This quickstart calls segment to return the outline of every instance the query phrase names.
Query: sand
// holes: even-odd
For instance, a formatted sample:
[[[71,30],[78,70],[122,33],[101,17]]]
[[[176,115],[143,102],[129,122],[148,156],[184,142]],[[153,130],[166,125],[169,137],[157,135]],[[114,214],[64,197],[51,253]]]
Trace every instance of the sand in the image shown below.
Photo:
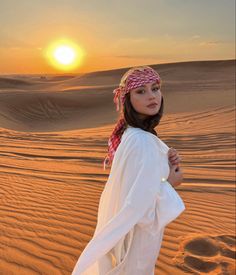
[[[98,72],[77,76],[22,76],[10,75],[0,76],[0,175],[1,179],[0,200],[0,274],[56,274],[70,274],[81,252],[91,238],[95,229],[99,199],[110,170],[103,171],[102,163],[107,151],[107,140],[115,124],[117,117],[112,92],[117,85],[121,76],[128,68],[115,70]],[[184,180],[177,190],[185,202],[186,208],[185,212],[173,222],[166,227],[160,255],[156,263],[156,274],[234,274],[235,268],[235,126],[235,59],[221,61],[206,61],[153,65],[159,72],[163,80],[162,90],[165,102],[165,113],[160,124],[156,129],[160,138],[170,147],[176,148],[181,156]]]

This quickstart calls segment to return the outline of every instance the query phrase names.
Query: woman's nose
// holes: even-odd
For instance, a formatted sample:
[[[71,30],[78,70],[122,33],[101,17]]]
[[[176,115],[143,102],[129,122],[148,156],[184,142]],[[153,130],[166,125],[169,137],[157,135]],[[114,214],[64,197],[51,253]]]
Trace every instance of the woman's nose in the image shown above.
[[[152,99],[155,98],[155,93],[151,90],[153,89],[149,89],[148,92],[148,98]]]

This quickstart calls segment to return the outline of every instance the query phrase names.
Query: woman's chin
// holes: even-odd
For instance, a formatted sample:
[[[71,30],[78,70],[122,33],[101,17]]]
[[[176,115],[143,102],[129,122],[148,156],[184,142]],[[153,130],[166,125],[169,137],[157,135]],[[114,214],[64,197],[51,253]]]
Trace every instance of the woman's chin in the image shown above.
[[[151,116],[155,115],[159,112],[159,108],[155,109],[149,110],[148,111],[146,114],[146,115]]]
[[[159,112],[159,108],[154,109],[148,108],[150,109],[143,111],[145,112],[139,112],[139,116],[141,119],[145,119],[149,117],[149,116],[153,116],[157,114]]]

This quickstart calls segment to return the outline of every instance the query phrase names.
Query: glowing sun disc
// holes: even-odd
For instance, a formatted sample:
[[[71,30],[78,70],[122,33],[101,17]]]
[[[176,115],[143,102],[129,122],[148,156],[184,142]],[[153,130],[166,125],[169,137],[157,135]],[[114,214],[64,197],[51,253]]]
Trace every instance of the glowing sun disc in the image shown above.
[[[65,65],[70,64],[75,60],[76,54],[74,49],[68,46],[59,46],[59,47],[55,49],[54,54],[55,59],[60,63]]]
[[[55,42],[49,45],[45,52],[45,55],[50,64],[59,70],[70,71],[81,65],[84,56],[84,52],[81,47],[80,47],[76,44],[68,40],[63,39]]]

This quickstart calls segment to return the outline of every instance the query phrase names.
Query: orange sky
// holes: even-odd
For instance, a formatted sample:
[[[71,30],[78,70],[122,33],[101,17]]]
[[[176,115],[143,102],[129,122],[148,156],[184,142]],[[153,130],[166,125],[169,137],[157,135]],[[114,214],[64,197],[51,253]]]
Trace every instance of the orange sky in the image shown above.
[[[146,64],[155,64],[194,60],[208,60],[231,59],[235,58],[235,41],[234,28],[235,15],[234,10],[235,2],[230,0],[226,1],[214,0],[199,1],[169,0],[148,0],[144,3],[140,0],[128,0],[119,2],[102,0],[98,1],[93,0],[82,3],[74,0],[62,1],[51,0],[50,3],[21,0],[0,1],[0,9],[4,12],[0,19],[1,28],[0,35],[1,44],[0,49],[0,73],[61,73],[56,68],[51,66],[43,54],[45,50],[51,43],[64,38],[68,39],[77,44],[86,52],[82,64],[70,73],[80,73]]]

